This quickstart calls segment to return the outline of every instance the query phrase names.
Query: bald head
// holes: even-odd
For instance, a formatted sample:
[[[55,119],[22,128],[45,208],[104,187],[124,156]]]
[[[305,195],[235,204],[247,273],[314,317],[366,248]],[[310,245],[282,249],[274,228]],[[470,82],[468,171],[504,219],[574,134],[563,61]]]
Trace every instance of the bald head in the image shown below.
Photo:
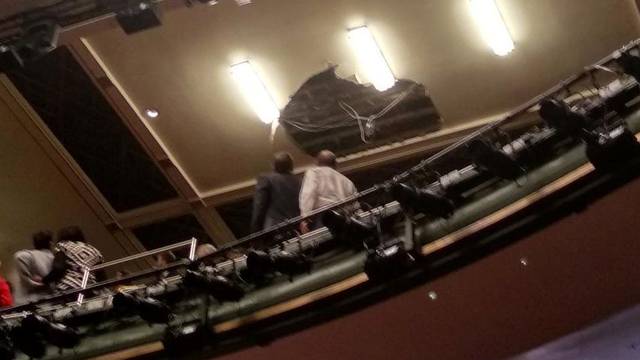
[[[293,160],[290,154],[285,152],[279,152],[274,155],[273,163],[273,167],[276,172],[284,174],[291,173],[293,170]]]
[[[318,153],[316,157],[316,161],[318,166],[326,166],[335,169],[337,164],[336,159],[336,155],[332,152],[328,150],[323,150]]]

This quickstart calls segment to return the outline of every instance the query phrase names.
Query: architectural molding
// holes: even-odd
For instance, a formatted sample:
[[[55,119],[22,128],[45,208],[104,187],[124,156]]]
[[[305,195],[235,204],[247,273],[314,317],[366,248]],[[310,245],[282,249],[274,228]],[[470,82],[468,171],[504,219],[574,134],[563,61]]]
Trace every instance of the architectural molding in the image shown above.
[[[172,202],[165,207],[158,205],[163,211],[156,211],[156,207],[150,206],[128,212],[124,217],[136,218],[143,223],[157,222],[176,214],[184,214],[184,205],[188,205],[192,214],[196,217],[203,228],[214,242],[219,245],[236,239],[235,237],[215,209],[207,207],[201,198],[195,186],[162,144],[145,124],[141,115],[122,87],[100,59],[85,39],[79,38],[67,42],[68,48],[103,94],[106,99],[147,153],[160,169],[178,193],[182,201]],[[135,221],[127,225],[136,225]]]
[[[14,100],[6,103],[20,123],[41,148],[60,172],[67,180],[123,249],[126,254],[132,254],[144,251],[144,247],[133,234],[124,233],[118,220],[116,212],[68,152],[11,82],[5,75],[0,75],[0,91]]]

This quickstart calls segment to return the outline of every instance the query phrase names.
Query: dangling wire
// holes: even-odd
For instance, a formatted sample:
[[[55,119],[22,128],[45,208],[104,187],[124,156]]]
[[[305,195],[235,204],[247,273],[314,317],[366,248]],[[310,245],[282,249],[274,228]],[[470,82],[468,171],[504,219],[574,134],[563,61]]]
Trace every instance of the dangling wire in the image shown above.
[[[384,116],[409,95],[418,84],[413,84],[409,88],[404,91],[396,98],[381,110],[377,113],[369,116],[361,116],[353,107],[342,101],[338,101],[339,105],[346,114],[357,122],[360,130],[361,140],[365,143],[369,143],[368,137],[373,136],[372,132],[375,127],[375,120],[376,120]]]

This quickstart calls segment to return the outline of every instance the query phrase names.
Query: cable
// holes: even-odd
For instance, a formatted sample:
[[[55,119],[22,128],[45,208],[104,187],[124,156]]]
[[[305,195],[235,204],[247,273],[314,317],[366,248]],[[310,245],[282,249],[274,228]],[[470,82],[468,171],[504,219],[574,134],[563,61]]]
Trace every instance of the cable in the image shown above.
[[[374,121],[385,115],[404,99],[414,88],[418,86],[417,84],[412,84],[409,88],[404,91],[396,98],[376,114],[370,115],[366,117],[360,115],[353,107],[342,101],[338,101],[338,103],[341,108],[346,114],[357,122],[360,131],[361,139],[364,143],[369,143],[367,136],[372,137],[371,130],[367,131],[369,129],[374,129]]]

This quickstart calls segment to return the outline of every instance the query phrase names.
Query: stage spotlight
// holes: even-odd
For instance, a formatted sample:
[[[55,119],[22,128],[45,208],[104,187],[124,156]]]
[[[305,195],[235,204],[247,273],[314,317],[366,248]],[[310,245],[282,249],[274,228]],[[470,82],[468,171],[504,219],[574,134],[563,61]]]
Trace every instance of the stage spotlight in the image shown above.
[[[610,170],[620,165],[621,160],[636,157],[640,155],[640,145],[636,138],[626,126],[623,124],[610,131],[602,132],[585,132],[583,139],[587,146],[586,153],[588,158],[597,170]]]
[[[23,34],[21,38],[9,47],[11,52],[18,63],[22,66],[26,63],[34,60],[54,50],[57,46],[58,39],[60,28],[53,19],[49,19],[29,23],[23,27]]]
[[[406,211],[411,211],[415,213],[421,213],[436,217],[448,218],[452,215],[455,209],[454,203],[449,199],[432,191],[425,189],[421,189],[402,183],[395,183],[388,189],[394,199],[399,202],[402,208]]]
[[[183,279],[185,286],[206,292],[220,302],[231,301],[239,301],[245,294],[244,289],[234,282],[223,276],[203,273],[191,270],[188,269]]]
[[[415,261],[415,260],[406,250],[402,241],[398,240],[393,242],[381,245],[369,254],[365,263],[365,272],[371,280],[387,279],[401,274],[407,270]]]
[[[251,278],[258,279],[263,279],[268,275],[277,272],[287,275],[291,277],[297,274],[308,272],[311,270],[311,261],[303,254],[294,254],[287,251],[282,251],[272,254],[259,250],[250,250],[247,254],[247,273]]]
[[[170,326],[165,330],[165,334],[162,342],[166,353],[172,358],[178,359],[188,357],[187,354],[202,352],[202,349],[215,344],[216,335],[212,327],[199,320],[195,320],[178,326]]]
[[[113,307],[118,311],[132,311],[136,313],[144,320],[151,324],[166,324],[171,320],[172,316],[171,312],[167,305],[155,299],[149,297],[141,298],[126,293],[120,292],[113,296]]]
[[[133,1],[134,4],[123,10],[119,10],[116,15],[116,19],[125,33],[127,34],[131,34],[162,25],[161,24],[160,17],[160,11],[158,5],[151,1],[147,0],[148,1]]]
[[[20,326],[28,333],[33,334],[40,334],[49,343],[59,348],[63,348],[68,349],[76,347],[80,342],[81,338],[77,331],[62,324],[48,321],[48,320],[41,316],[36,314],[30,314],[22,321]]]
[[[42,358],[46,353],[46,344],[44,340],[43,335],[37,332],[33,332],[21,325],[11,328],[11,338],[16,349],[18,349],[30,358]]]
[[[540,106],[539,115],[552,127],[562,132],[566,135],[574,137],[579,136],[582,129],[587,126],[588,118],[584,115],[570,109],[568,105],[562,101],[550,98],[540,101]]]
[[[46,340],[51,344],[59,348],[70,349],[75,347],[81,342],[81,338],[77,331],[62,324],[58,323],[50,323],[44,335]]]
[[[497,177],[510,180],[516,180],[524,174],[524,169],[520,167],[516,161],[503,151],[497,148],[486,140],[482,139],[473,139],[468,145],[468,150],[474,163],[478,166],[488,171]]]
[[[376,227],[374,224],[369,224],[347,215],[334,210],[323,212],[322,217],[322,224],[327,227],[335,238],[342,239],[358,246],[364,242],[369,243],[373,238],[375,241]]]
[[[12,71],[21,67],[22,63],[19,61],[10,47],[5,45],[0,45],[0,72],[7,72]]]
[[[284,250],[272,255],[272,257],[276,271],[286,275],[292,276],[297,274],[308,273],[311,271],[311,262],[309,258],[303,254],[295,254]]]
[[[10,330],[8,326],[0,326],[0,360],[13,360],[15,357],[15,351],[13,342],[10,334]]]
[[[622,68],[625,73],[632,76],[636,81],[640,82],[640,57],[632,55],[626,52],[622,52],[617,60],[618,63]]]
[[[596,168],[602,170],[607,170],[613,168],[622,159],[638,156],[640,147],[635,137],[623,122],[611,130],[599,130],[589,131],[585,129],[590,121],[585,115],[571,109],[563,102],[551,99],[547,99],[540,103],[540,116],[551,125],[560,129],[571,135],[572,137],[582,139],[585,143],[587,148],[586,151],[587,157]]]

